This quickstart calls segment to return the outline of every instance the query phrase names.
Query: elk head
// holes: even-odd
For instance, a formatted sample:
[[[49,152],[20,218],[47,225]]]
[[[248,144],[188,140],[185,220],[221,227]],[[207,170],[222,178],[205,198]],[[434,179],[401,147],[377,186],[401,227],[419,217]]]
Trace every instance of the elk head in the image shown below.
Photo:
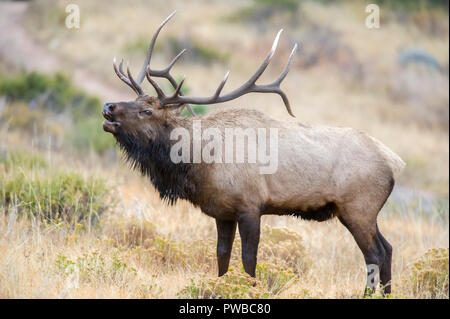
[[[259,85],[255,83],[264,72],[275,52],[282,29],[277,34],[270,51],[256,72],[242,85],[229,93],[222,95],[221,93],[229,75],[228,71],[213,95],[206,97],[194,97],[184,96],[182,89],[184,78],[178,83],[170,73],[173,66],[186,50],[182,50],[170,63],[165,69],[155,70],[150,68],[150,62],[157,37],[161,29],[172,17],[175,11],[160,24],[150,43],[146,58],[141,70],[136,80],[133,77],[128,66],[125,74],[123,67],[123,59],[117,67],[115,58],[113,64],[114,70],[118,77],[134,91],[139,96],[132,102],[105,103],[103,110],[103,115],[106,120],[103,125],[104,130],[116,135],[123,132],[129,135],[137,136],[143,133],[150,137],[157,134],[161,127],[173,118],[185,107],[195,116],[190,104],[211,104],[229,101],[237,98],[245,94],[254,92],[279,94],[283,100],[289,114],[294,117],[286,94],[281,90],[280,85],[287,74],[293,57],[297,50],[296,43],[282,72],[274,82],[266,85]],[[165,94],[152,77],[158,77],[167,79],[175,89],[174,93],[170,95]],[[156,97],[146,95],[140,85],[146,77],[157,93]]]

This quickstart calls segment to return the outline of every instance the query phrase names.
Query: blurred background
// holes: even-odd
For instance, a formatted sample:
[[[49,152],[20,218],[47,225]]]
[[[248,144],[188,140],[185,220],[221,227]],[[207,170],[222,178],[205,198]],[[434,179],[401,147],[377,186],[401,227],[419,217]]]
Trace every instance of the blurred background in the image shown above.
[[[305,123],[359,128],[377,138],[401,156],[407,165],[382,215],[381,228],[394,246],[394,277],[398,281],[398,297],[448,297],[449,99],[449,1],[429,0],[353,0],[347,1],[271,0],[97,1],[36,0],[32,1],[0,1],[0,211],[5,212],[1,222],[0,261],[0,297],[173,297],[198,274],[198,269],[178,268],[166,260],[170,244],[215,238],[215,223],[189,204],[182,202],[171,208],[161,201],[149,183],[124,165],[111,134],[103,133],[101,111],[104,102],[135,99],[135,94],[117,78],[112,67],[112,57],[128,59],[135,75],[140,69],[153,33],[164,18],[174,10],[178,12],[160,33],[152,60],[152,68],[164,68],[183,47],[189,49],[172,70],[175,77],[188,76],[184,86],[189,94],[206,96],[214,91],[228,69],[232,72],[223,92],[232,90],[248,79],[266,55],[278,30],[284,28],[276,54],[259,83],[269,82],[280,73],[294,43],[300,43],[290,71],[282,86],[289,97],[296,119],[290,117],[278,96],[251,94],[221,105],[194,107],[201,116],[214,108],[237,106],[256,108],[275,118]],[[319,225],[283,218],[266,217],[267,227],[283,227],[303,237],[302,250],[312,261],[308,269],[289,265],[303,281],[279,290],[267,288],[274,297],[357,297],[364,280],[363,259],[346,230],[333,221]],[[442,278],[426,284],[439,290],[425,291],[417,275],[411,275],[411,265],[431,248],[445,248],[447,264]],[[90,253],[105,250],[106,260],[123,272],[99,283],[87,275],[76,288],[68,285],[72,267],[99,262]],[[146,238],[151,241],[145,249],[154,249],[166,259],[145,265],[129,257],[130,249],[143,246]],[[380,9],[379,28],[366,28],[366,5],[376,3]],[[80,28],[67,28],[66,23],[70,3],[79,5]],[[126,278],[131,288],[123,286],[126,264],[133,265],[135,279]],[[45,243],[23,239],[42,235],[43,226],[50,238]],[[204,272],[214,275],[214,255],[205,263]],[[156,237],[168,243],[164,249],[154,248]],[[43,282],[49,283],[47,292],[38,289]],[[43,263],[56,271],[42,272]],[[172,89],[164,81],[158,80],[168,92]],[[30,258],[18,251],[33,250]],[[118,251],[108,254],[109,243]],[[152,93],[152,87],[145,82],[145,91]],[[152,282],[141,287],[142,278]],[[97,247],[92,242],[93,238],[100,241]],[[43,261],[37,256],[45,251]]]

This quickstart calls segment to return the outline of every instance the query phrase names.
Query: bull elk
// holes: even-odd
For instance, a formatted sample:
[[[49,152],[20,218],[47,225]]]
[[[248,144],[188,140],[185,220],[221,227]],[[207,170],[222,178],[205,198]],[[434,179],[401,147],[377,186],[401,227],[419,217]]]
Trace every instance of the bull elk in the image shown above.
[[[191,104],[214,104],[232,100],[251,92],[275,93],[281,96],[289,114],[293,115],[287,96],[279,87],[286,75],[297,49],[295,45],[281,74],[274,82],[264,85],[255,84],[273,58],[282,29],[277,35],[271,50],[255,73],[238,88],[226,94],[222,94],[229,72],[210,97],[192,97],[183,95],[182,87],[184,80],[177,82],[170,73],[175,63],[185,51],[180,52],[165,69],[157,70],[151,68],[150,63],[156,39],[161,29],[174,14],[174,11],[159,27],[152,38],[144,64],[137,78],[133,78],[129,68],[123,71],[123,60],[118,67],[114,58],[114,73],[139,96],[133,101],[104,104],[103,115],[106,120],[103,125],[105,131],[112,133],[133,167],[148,176],[162,198],[172,204],[179,199],[185,199],[197,206],[207,215],[215,218],[218,234],[217,247],[218,275],[223,276],[227,272],[237,224],[242,242],[242,260],[245,271],[251,276],[255,276],[261,216],[268,214],[296,216],[306,220],[323,221],[337,217],[353,236],[364,256],[368,272],[368,287],[373,288],[370,283],[374,272],[378,272],[384,292],[390,293],[392,247],[380,232],[377,223],[377,216],[393,189],[395,176],[403,169],[404,163],[401,158],[377,140],[356,129],[305,125],[293,122],[275,120],[258,111],[232,108],[215,112],[199,117],[182,117],[178,115],[185,106],[192,113]],[[175,142],[170,137],[171,130],[183,128],[192,133],[194,119],[200,119],[203,128],[276,128],[278,132],[278,170],[272,174],[259,174],[257,163],[195,163],[183,162],[175,163],[171,160],[170,151]],[[154,76],[167,79],[174,88],[174,93],[167,96],[154,80]],[[140,85],[145,77],[156,91],[157,96],[146,95]],[[195,141],[195,134],[190,134],[191,142],[204,143],[202,139]]]

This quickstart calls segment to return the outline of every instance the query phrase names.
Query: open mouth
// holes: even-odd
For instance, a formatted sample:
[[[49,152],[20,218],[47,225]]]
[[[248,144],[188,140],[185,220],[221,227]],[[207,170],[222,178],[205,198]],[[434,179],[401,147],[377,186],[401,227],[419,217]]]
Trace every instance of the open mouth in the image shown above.
[[[109,112],[107,112],[103,111],[102,114],[105,119],[109,121],[114,121],[114,119],[113,115]]]
[[[111,133],[117,133],[118,128],[120,127],[120,122],[108,121],[107,120],[103,122],[103,127],[104,131]]]
[[[103,117],[106,119],[103,123],[103,127],[104,131],[111,133],[117,133],[117,131],[120,126],[120,122],[114,121],[114,118],[112,114],[108,112],[102,112]]]

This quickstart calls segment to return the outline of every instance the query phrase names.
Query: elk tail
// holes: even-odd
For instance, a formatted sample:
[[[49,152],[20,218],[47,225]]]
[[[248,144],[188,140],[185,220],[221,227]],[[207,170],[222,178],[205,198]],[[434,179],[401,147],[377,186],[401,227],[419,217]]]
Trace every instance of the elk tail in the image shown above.
[[[384,159],[385,159],[393,174],[394,178],[394,179],[398,176],[400,175],[406,165],[406,164],[400,157],[400,156],[395,153],[380,141],[370,136],[370,137],[373,141]]]

